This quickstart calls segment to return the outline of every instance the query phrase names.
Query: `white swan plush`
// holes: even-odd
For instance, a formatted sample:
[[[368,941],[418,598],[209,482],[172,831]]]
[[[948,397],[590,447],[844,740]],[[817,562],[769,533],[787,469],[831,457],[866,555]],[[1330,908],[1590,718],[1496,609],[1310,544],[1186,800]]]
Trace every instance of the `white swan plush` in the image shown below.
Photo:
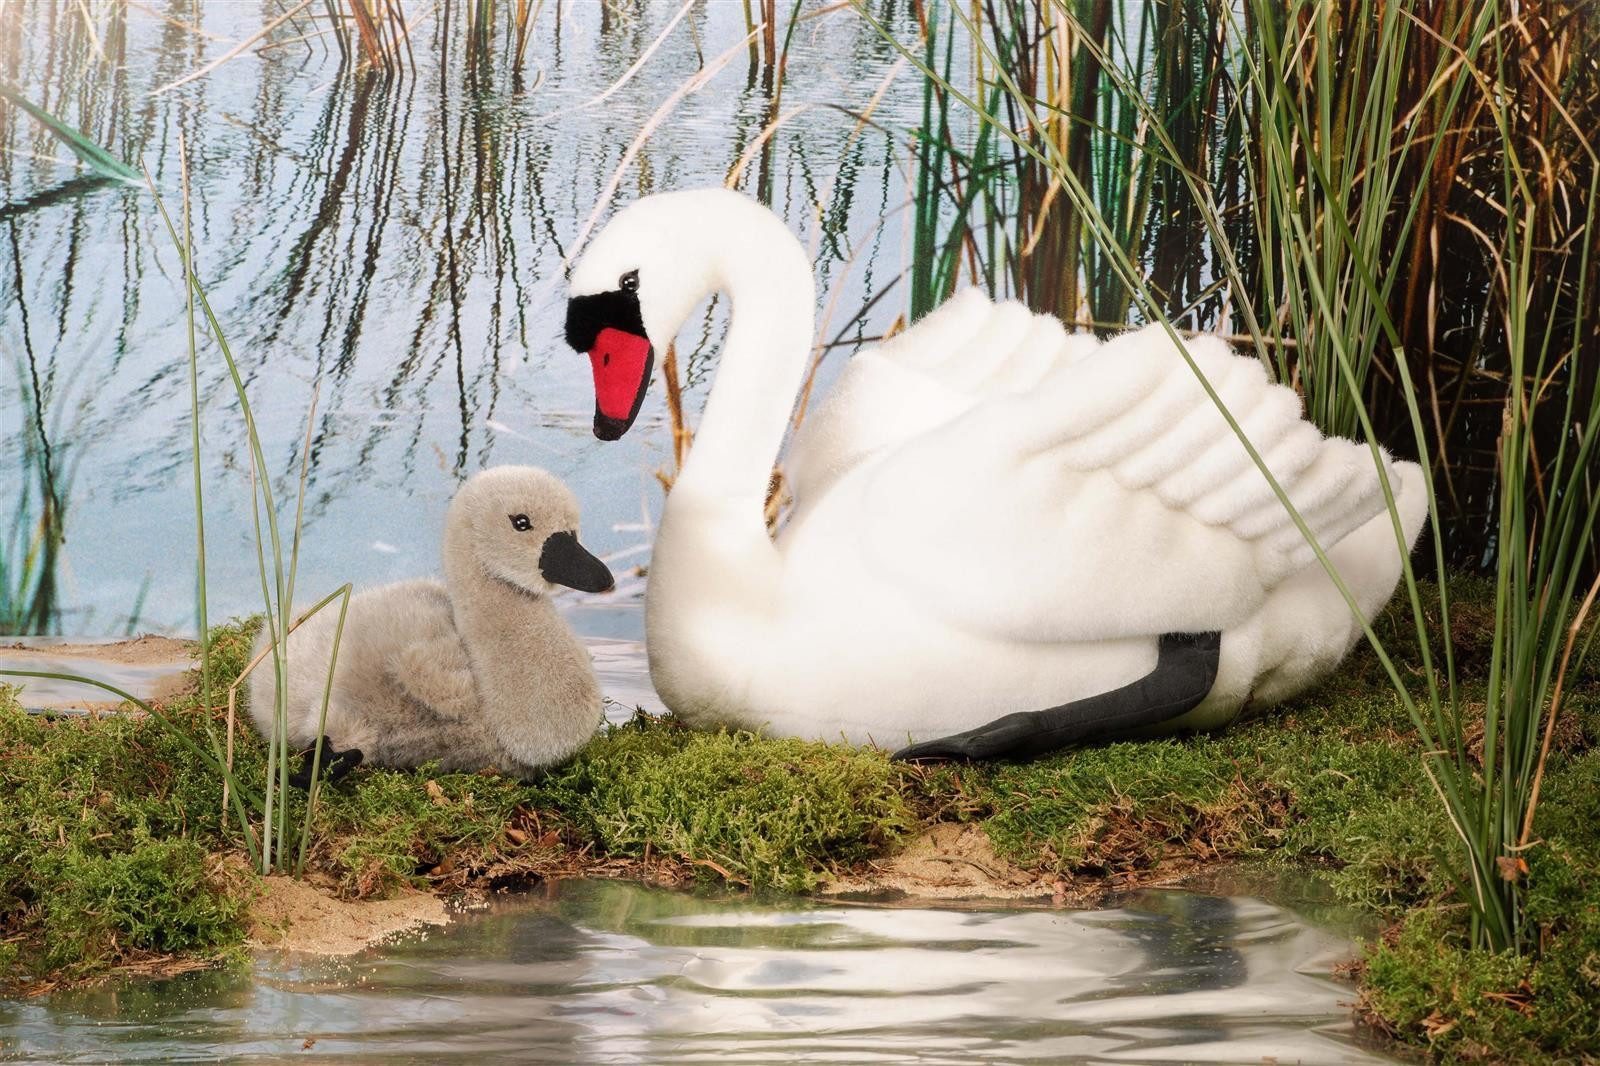
[[[444,770],[476,770],[491,766],[518,777],[566,759],[586,743],[603,721],[602,700],[589,655],[548,598],[557,585],[598,592],[612,587],[611,573],[577,540],[578,506],[560,480],[536,467],[500,466],[476,474],[457,491],[447,515],[443,549],[445,583],[425,578],[363,590],[350,599],[328,704],[321,766],[335,779],[362,762],[407,768],[437,759]],[[288,642],[288,732],[291,745],[305,748],[315,743],[339,612],[326,608],[290,634]],[[251,674],[250,712],[259,730],[270,737],[275,711],[276,673],[269,658]],[[269,645],[272,635],[264,631],[257,641],[257,653]],[[293,780],[303,787],[310,779],[304,768]]]
[[[665,504],[650,570],[645,619],[652,680],[667,706],[692,724],[729,724],[784,735],[902,746],[908,756],[1029,755],[1095,736],[1141,728],[1207,728],[1300,691],[1329,672],[1359,637],[1359,622],[1169,334],[1155,326],[1106,341],[1067,333],[1058,320],[968,290],[892,339],[853,357],[823,405],[803,423],[785,463],[795,508],[774,542],[763,525],[763,500],[812,351],[814,284],[806,254],[773,213],[733,191],[699,190],[649,196],[620,211],[572,271],[566,340],[591,356],[596,390],[595,436],[614,441],[633,423],[648,387],[654,352],[671,341],[697,302],[719,290],[731,298],[730,328],[692,451]],[[1329,555],[1367,619],[1388,600],[1427,510],[1421,470],[1350,441],[1325,438],[1303,418],[1296,394],[1271,382],[1262,364],[1209,337],[1182,342]],[[1398,524],[1386,511],[1379,466],[1398,502]]]

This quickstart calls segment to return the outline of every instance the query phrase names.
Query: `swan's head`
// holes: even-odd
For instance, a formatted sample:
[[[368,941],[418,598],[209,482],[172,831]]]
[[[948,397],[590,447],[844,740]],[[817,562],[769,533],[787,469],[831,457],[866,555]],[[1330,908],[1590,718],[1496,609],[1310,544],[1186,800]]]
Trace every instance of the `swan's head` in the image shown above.
[[[650,195],[622,209],[591,242],[572,272],[565,333],[568,344],[591,357],[596,397],[594,433],[601,440],[618,440],[635,421],[649,386],[656,351],[666,349],[697,302],[719,286],[717,250],[757,225],[773,225],[771,213],[743,195],[719,188]]]
[[[501,466],[484,470],[467,481],[457,492],[447,516],[447,551],[468,552],[479,567],[490,575],[529,592],[544,595],[560,585],[586,592],[609,591],[615,584],[607,566],[583,547],[577,536],[579,509],[575,498],[562,481],[542,469],[523,466]]]

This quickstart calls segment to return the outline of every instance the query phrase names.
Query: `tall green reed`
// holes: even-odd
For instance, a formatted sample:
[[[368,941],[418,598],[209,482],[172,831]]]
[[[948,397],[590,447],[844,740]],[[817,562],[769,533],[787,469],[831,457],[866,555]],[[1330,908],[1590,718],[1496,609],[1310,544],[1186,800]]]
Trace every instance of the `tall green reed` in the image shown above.
[[[276,503],[255,417],[238,364],[222,326],[196,276],[189,228],[190,204],[186,150],[180,138],[183,190],[183,229],[179,234],[153,181],[148,182],[159,213],[184,265],[189,352],[188,367],[191,396],[191,444],[196,524],[197,608],[202,637],[202,684],[205,708],[212,708],[204,543],[204,502],[199,417],[197,309],[201,312],[212,339],[226,366],[243,421],[251,462],[252,529],[263,596],[264,620],[276,694],[266,776],[257,811],[262,827],[258,859],[261,872],[303,870],[305,849],[316,804],[317,779],[313,776],[301,823],[297,828],[289,819],[291,793],[288,712],[288,636],[298,623],[292,619],[308,471],[303,458],[287,565]],[[313,775],[320,771],[322,733],[351,587],[348,583],[322,599],[300,619],[309,617],[338,599],[341,606],[320,714],[317,740],[312,751]],[[215,756],[225,761],[232,746],[222,744],[209,717],[202,719]],[[235,813],[248,839],[252,831],[240,797]],[[237,797],[229,766],[229,794]]]
[[[917,264],[932,263],[912,285],[925,307],[949,290],[960,254],[972,278],[1069,318],[1115,327],[1127,320],[1094,294],[1093,258],[1142,315],[1167,327],[1198,306],[1159,288],[1163,226],[1190,217],[1201,227],[1190,253],[1212,257],[1223,297],[1204,326],[1236,330],[1305,397],[1308,413],[1327,431],[1365,437],[1377,459],[1381,442],[1417,452],[1430,474],[1444,456],[1432,351],[1407,334],[1420,292],[1418,247],[1435,246],[1445,221],[1459,218],[1484,239],[1494,285],[1457,287],[1447,298],[1482,305],[1477,318],[1495,323],[1477,354],[1504,367],[1495,543],[1499,598],[1487,708],[1477,724],[1456,681],[1446,580],[1431,604],[1407,561],[1404,584],[1425,660],[1425,693],[1413,693],[1368,625],[1366,630],[1421,738],[1424,764],[1461,839],[1449,866],[1471,911],[1473,939],[1497,950],[1534,947],[1520,903],[1540,783],[1565,678],[1591,651],[1572,639],[1596,591],[1577,604],[1593,549],[1593,455],[1600,391],[1590,360],[1600,323],[1594,300],[1595,158],[1574,112],[1600,117],[1593,79],[1528,75],[1543,57],[1509,50],[1506,40],[1546,39],[1584,34],[1551,5],[1436,5],[1247,0],[1242,24],[1225,4],[1144,5],[1128,17],[1153,27],[1163,8],[1199,22],[1176,39],[1209,42],[1202,63],[1174,63],[1170,43],[1116,52],[1103,3],[929,5],[920,42],[908,45],[863,11],[922,71],[928,85],[917,159]],[[1053,211],[1066,240],[1031,274],[1015,267],[1041,247]],[[1429,476],[1435,568],[1446,571],[1438,492]],[[1307,538],[1309,532],[1227,410],[1222,411]],[[1191,128],[1177,122],[1201,89],[1230,106],[1202,106]],[[959,34],[971,71],[959,70],[949,43],[938,49],[940,26]],[[1403,412],[1382,439],[1372,411],[1381,401]],[[1217,148],[1234,143],[1245,157],[1243,168],[1219,169]],[[1437,614],[1446,634],[1435,666],[1425,622]],[[968,120],[970,151],[952,143],[954,107]],[[1020,165],[991,167],[990,135]],[[1481,189],[1485,158],[1500,175],[1498,193]],[[1123,35],[1123,40],[1171,42],[1168,30]],[[1342,592],[1344,586],[1313,539],[1314,550]],[[1552,164],[1549,145],[1560,140],[1566,157]]]
[[[196,273],[190,229],[190,196],[186,147],[180,134],[179,152],[182,168],[182,225],[175,223],[148,172],[145,179],[164,227],[182,262],[185,285],[192,483],[196,536],[195,551],[197,620],[200,632],[200,707],[196,715],[207,744],[197,744],[190,729],[155,706],[115,686],[89,677],[44,671],[0,670],[0,675],[74,681],[112,693],[167,726],[223,784],[225,815],[231,813],[251,861],[262,872],[303,872],[317,799],[323,745],[321,741],[351,588],[348,583],[330,593],[297,618],[292,618],[308,470],[303,458],[288,556],[253,409],[236,359]],[[256,516],[253,531],[263,595],[266,649],[275,677],[276,698],[265,779],[259,790],[235,775],[233,764],[233,692],[228,693],[228,736],[219,735],[215,714],[219,702],[212,658],[206,560],[204,459],[200,427],[199,355],[201,344],[200,318],[226,367],[241,414],[249,453],[252,509]],[[299,624],[338,600],[340,608],[320,709],[318,739],[310,754],[312,779],[304,801],[297,800],[289,784],[291,752],[289,742],[287,692],[288,636]],[[292,820],[290,809],[298,804],[304,809]]]
[[[1053,5],[1020,0],[991,0],[968,9],[940,3],[921,6],[923,66],[940,74],[924,80],[923,120],[917,135],[910,303],[915,317],[951,293],[963,274],[996,295],[1014,296],[1070,321],[1114,327],[1126,322],[1135,294],[1073,208],[1063,173],[1095,203],[1098,216],[1118,248],[1136,249],[1153,240],[1150,284],[1174,318],[1183,318],[1195,302],[1218,297],[1197,282],[1196,255],[1203,251],[1194,212],[1165,152],[1146,150],[1147,141],[1165,137],[1174,158],[1219,189],[1237,189],[1238,124],[1223,122],[1233,96],[1220,51],[1195,12],[1207,6],[1201,0],[1125,5],[1089,4],[1084,22]],[[1137,71],[1139,104],[1115,87],[1117,74]],[[959,100],[946,86],[966,85]]]
[[[65,539],[65,495],[42,426],[42,419],[24,416],[19,432],[21,465],[14,482],[13,515],[8,525],[0,534],[0,634],[40,634],[54,632],[58,626],[57,581]],[[36,379],[27,368],[18,366],[15,374],[23,408],[39,411]]]

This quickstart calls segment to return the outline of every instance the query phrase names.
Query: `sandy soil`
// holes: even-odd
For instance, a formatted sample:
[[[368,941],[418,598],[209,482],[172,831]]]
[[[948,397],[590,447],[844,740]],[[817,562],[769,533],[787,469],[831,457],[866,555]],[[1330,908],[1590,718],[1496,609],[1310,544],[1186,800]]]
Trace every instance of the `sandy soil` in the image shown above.
[[[1064,886],[1024,871],[996,855],[987,835],[975,824],[935,824],[890,858],[869,864],[866,873],[838,879],[822,888],[822,895],[899,893],[913,900],[1044,899],[1061,896]]]
[[[147,701],[161,701],[181,694],[187,690],[186,672],[194,665],[197,643],[162,636],[148,635],[128,640],[96,642],[21,640],[0,644],[0,667],[30,670],[51,670],[94,677],[118,686]],[[8,679],[22,685],[24,706],[59,710],[116,711],[122,704],[96,688],[51,679]]]
[[[124,665],[147,666],[190,661],[197,652],[196,642],[155,635],[145,635],[133,639],[109,642],[67,643],[25,643],[20,641],[0,647],[6,659],[88,659]]]
[[[446,925],[449,919],[442,899],[423,892],[409,893],[389,900],[349,901],[334,898],[313,885],[277,875],[263,880],[263,894],[252,909],[253,926],[250,938],[251,946],[333,956],[349,955],[399,935],[426,927]]]

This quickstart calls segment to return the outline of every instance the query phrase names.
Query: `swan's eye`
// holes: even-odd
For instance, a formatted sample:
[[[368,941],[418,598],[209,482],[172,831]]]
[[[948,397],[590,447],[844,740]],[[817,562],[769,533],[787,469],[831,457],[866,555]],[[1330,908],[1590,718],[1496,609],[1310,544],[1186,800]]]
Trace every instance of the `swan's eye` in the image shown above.
[[[620,277],[619,282],[619,287],[622,291],[632,293],[637,292],[639,285],[638,271],[635,269],[627,272]]]
[[[521,532],[529,531],[532,528],[530,519],[526,514],[509,515],[508,517],[514,530]]]

